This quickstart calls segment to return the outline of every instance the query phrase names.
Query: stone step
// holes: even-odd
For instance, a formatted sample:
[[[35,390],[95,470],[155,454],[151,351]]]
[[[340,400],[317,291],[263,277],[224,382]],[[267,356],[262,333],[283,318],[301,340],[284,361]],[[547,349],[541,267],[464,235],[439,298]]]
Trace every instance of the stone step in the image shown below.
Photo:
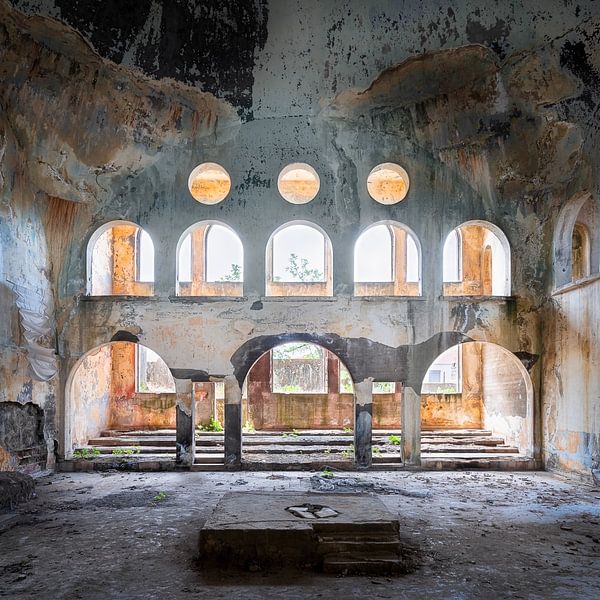
[[[447,454],[469,453],[506,454],[518,453],[518,448],[507,446],[471,446],[467,445],[461,446],[447,446],[423,444],[421,447],[421,454],[434,454],[438,453]]]
[[[175,437],[171,438],[156,436],[145,436],[135,437],[127,436],[117,437],[103,437],[90,439],[88,444],[92,446],[101,446],[105,447],[110,446],[118,446],[122,447],[131,446],[175,447]]]
[[[401,567],[401,563],[397,554],[393,552],[383,552],[366,556],[361,554],[355,555],[350,553],[346,554],[342,553],[338,554],[326,555],[323,560],[323,572],[329,574],[352,575],[381,575],[397,573]]]
[[[221,453],[216,453],[212,454],[204,453],[200,454],[196,453],[194,464],[218,464],[224,462],[224,455]]]
[[[402,457],[401,453],[382,453],[380,454],[373,454],[372,459],[372,463],[402,463]]]
[[[101,454],[117,456],[134,456],[142,454],[166,454],[175,452],[175,444],[168,446],[146,446],[138,445],[137,449],[135,445],[111,446],[102,446],[93,444],[93,447],[101,452]],[[132,454],[126,453],[127,454],[114,453],[115,450],[130,450],[135,447],[137,451]]]
[[[228,470],[223,463],[218,464],[214,464],[194,463],[190,468],[190,472],[220,472]]]

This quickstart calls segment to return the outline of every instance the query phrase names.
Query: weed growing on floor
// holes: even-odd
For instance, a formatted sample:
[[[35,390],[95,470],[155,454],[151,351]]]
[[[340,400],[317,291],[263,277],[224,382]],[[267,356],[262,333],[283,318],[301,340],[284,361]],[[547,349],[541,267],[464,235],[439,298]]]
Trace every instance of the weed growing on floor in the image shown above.
[[[152,500],[153,503],[159,503],[167,499],[167,495],[165,492],[161,491],[156,494]]]
[[[354,447],[353,445],[348,448],[340,452],[341,456],[346,457],[344,458],[349,458],[354,456]]]
[[[219,420],[211,417],[207,425],[199,425],[198,428],[200,431],[211,432],[223,432],[223,427]]]
[[[348,434],[353,433],[353,428],[351,427],[344,427],[342,432]]]
[[[323,468],[320,474],[321,477],[325,478],[330,479],[334,478],[334,473],[330,468],[326,467],[324,468]]]
[[[248,433],[255,433],[256,431],[254,425],[248,420],[245,421],[243,428],[243,432]]]
[[[401,440],[400,436],[396,435],[389,435],[388,438],[389,443],[396,446],[401,445]]]
[[[100,450],[96,448],[82,448],[74,451],[73,458],[78,459],[85,459],[97,457],[101,454]]]
[[[373,456],[374,455],[379,456],[381,453],[381,448],[377,446],[373,446],[372,449]]]
[[[130,455],[135,454],[135,449],[133,448],[117,448],[112,450],[112,454],[115,455]]]

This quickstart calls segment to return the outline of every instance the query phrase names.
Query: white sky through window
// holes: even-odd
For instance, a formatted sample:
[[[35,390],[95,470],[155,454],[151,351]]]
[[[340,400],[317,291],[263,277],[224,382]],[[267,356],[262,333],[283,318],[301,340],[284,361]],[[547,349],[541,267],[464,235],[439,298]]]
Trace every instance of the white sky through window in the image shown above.
[[[277,232],[273,237],[273,277],[275,281],[288,282],[301,281],[286,270],[290,265],[290,255],[295,254],[298,258],[298,266],[302,266],[301,259],[308,260],[307,269],[317,269],[322,276],[318,279],[308,278],[304,281],[324,281],[325,267],[325,239],[322,233],[311,227],[304,225],[292,225]]]
[[[232,265],[238,265],[240,269],[240,278],[232,280],[242,281],[243,259],[243,249],[241,241],[235,233],[228,228],[221,225],[211,225],[206,234],[206,278],[207,282],[224,281],[226,276],[233,276]]]
[[[392,238],[390,230],[387,225],[381,224],[370,228],[363,233],[356,242],[354,254],[354,278],[356,282],[388,282],[393,281],[392,256]]]

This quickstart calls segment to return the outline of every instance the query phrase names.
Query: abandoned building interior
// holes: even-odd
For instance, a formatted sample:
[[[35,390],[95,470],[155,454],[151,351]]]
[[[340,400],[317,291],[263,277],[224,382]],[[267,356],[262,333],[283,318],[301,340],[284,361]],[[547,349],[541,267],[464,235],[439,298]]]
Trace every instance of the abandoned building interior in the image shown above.
[[[595,0],[476,3],[319,0],[164,0],[128,1],[0,0],[0,596],[31,597],[161,597],[143,589],[88,587],[72,574],[52,596],[38,592],[52,569],[23,571],[19,536],[40,526],[22,518],[32,503],[51,513],[50,484],[65,506],[76,500],[68,485],[88,483],[98,510],[122,508],[93,494],[122,495],[128,480],[153,493],[137,507],[165,511],[181,533],[192,516],[203,524],[199,562],[229,555],[211,536],[228,519],[255,519],[261,492],[297,491],[305,504],[286,508],[294,518],[333,520],[371,510],[385,522],[386,510],[398,510],[402,540],[404,505],[416,515],[436,493],[459,503],[462,489],[481,495],[487,484],[513,501],[510,520],[526,528],[526,485],[553,490],[577,524],[557,532],[585,531],[589,565],[600,559],[600,9]],[[428,538],[404,576],[415,598],[600,597],[600,575],[576,560],[563,568],[573,576],[542,593],[548,563],[515,577],[490,557],[490,576],[438,574],[439,586],[425,595],[418,572],[436,572],[432,538],[448,534],[449,523],[439,531],[423,516]],[[181,512],[158,487],[161,481],[203,501],[202,514]],[[248,595],[242,579],[221,586],[223,597],[276,597],[278,582],[269,581]],[[347,553],[317,563],[328,573],[362,573]],[[219,598],[193,583],[197,564],[184,575],[191,592]],[[289,597],[316,597],[316,593],[290,582]],[[264,496],[264,511],[278,511],[281,498]],[[382,580],[383,597],[394,597],[395,579]],[[345,480],[355,495],[326,497],[325,490],[340,492]],[[3,485],[24,490],[20,507]],[[502,594],[476,587],[493,581],[504,586]],[[329,584],[319,573],[316,585],[326,598]],[[370,559],[371,574],[391,563]],[[324,492],[315,509],[306,493]],[[508,534],[501,547],[509,553],[516,540]],[[332,597],[352,589],[337,581]],[[281,559],[286,543],[272,543]]]

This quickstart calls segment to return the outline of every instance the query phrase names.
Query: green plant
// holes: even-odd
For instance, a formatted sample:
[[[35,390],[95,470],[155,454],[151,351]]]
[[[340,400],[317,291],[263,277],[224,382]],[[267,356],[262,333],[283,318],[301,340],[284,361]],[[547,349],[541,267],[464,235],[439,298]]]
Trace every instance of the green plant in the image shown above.
[[[331,449],[327,447],[323,451],[324,454],[329,454],[331,453]]]
[[[300,435],[299,431],[295,429],[293,429],[291,433],[289,435],[292,437],[299,437]]]
[[[199,431],[212,432],[223,432],[223,427],[219,420],[211,417],[208,423],[209,424],[198,426]]]
[[[243,431],[247,433],[253,433],[256,431],[254,426],[252,422],[248,420],[246,420],[243,427]]]
[[[373,446],[372,449],[373,456],[374,455],[379,456],[381,453],[381,448],[377,446]]]
[[[351,433],[353,432],[353,428],[351,427],[344,427],[343,430],[344,433]]]
[[[326,467],[324,468],[323,468],[320,474],[320,476],[324,478],[331,479],[335,476],[333,472],[330,468]]]
[[[389,436],[388,435],[388,439],[389,443],[396,446],[401,445],[401,437],[397,435],[393,435],[393,434]]]
[[[314,282],[323,281],[323,273],[319,270],[315,268],[309,268],[309,260],[301,257],[293,253],[289,254],[289,264],[285,269],[292,277],[302,282]]]
[[[355,456],[354,455],[354,447],[352,444],[350,447],[344,450],[340,453],[343,457],[347,458]]]
[[[78,459],[86,459],[95,457],[100,456],[101,452],[98,448],[82,448],[74,451],[73,458]]]
[[[152,501],[155,503],[158,503],[163,501],[167,498],[167,494],[165,492],[161,491],[154,496],[154,497]]]
[[[241,275],[242,271],[240,265],[233,263],[230,268],[230,272],[222,277],[220,281],[229,282],[241,282]]]
[[[131,455],[135,453],[135,449],[133,448],[117,448],[112,450],[112,454],[115,455]]]

